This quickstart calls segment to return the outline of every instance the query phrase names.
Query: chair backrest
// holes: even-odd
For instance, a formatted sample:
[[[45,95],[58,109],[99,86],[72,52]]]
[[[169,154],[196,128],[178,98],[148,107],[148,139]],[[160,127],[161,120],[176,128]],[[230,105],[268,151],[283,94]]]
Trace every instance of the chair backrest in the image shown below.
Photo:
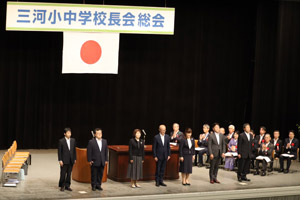
[[[199,147],[198,144],[198,140],[195,139],[195,147]]]

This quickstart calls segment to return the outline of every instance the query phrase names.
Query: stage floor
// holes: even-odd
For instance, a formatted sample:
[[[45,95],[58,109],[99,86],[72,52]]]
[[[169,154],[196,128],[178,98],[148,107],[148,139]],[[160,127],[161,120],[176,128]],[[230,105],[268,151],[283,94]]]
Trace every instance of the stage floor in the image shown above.
[[[25,150],[31,152],[32,156],[32,163],[29,167],[28,176],[15,187],[0,187],[0,199],[71,199],[116,197],[116,199],[121,199],[117,197],[128,198],[125,196],[131,196],[131,199],[155,199],[176,199],[190,196],[192,200],[204,195],[219,193],[222,196],[221,192],[233,194],[232,190],[237,190],[241,195],[246,191],[250,194],[258,193],[260,189],[271,192],[267,196],[272,196],[272,191],[277,191],[275,187],[286,187],[293,191],[300,193],[300,163],[295,161],[292,163],[291,170],[292,172],[288,174],[279,174],[277,171],[269,173],[266,177],[247,175],[252,181],[248,184],[240,184],[237,180],[235,172],[228,172],[220,168],[218,178],[221,183],[213,185],[209,183],[208,169],[204,167],[200,168],[194,166],[191,178],[191,186],[183,186],[180,179],[171,181],[166,180],[167,187],[156,187],[154,181],[140,182],[141,188],[131,188],[129,183],[122,183],[109,180],[102,185],[104,191],[92,191],[90,184],[76,182],[72,180],[72,192],[67,191],[63,192],[59,191],[58,185],[59,173],[59,165],[57,159],[57,150],[53,149],[49,150]],[[2,157],[4,152],[2,149],[0,155]],[[239,200],[244,197],[239,195]],[[159,197],[150,195],[161,195]],[[183,193],[187,193],[186,195],[182,196]],[[282,193],[283,188],[280,188],[281,192]],[[299,186],[297,187],[289,187],[291,186]],[[270,188],[269,191],[265,189]]]

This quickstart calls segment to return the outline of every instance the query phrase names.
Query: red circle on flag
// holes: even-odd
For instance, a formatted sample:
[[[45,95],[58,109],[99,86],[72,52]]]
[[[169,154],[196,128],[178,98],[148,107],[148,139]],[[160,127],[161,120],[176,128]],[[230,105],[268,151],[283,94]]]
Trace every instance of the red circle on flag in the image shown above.
[[[102,50],[100,44],[93,40],[88,40],[90,41],[86,41],[82,46],[80,52],[81,59],[86,63],[89,64],[93,64],[97,62],[100,58],[102,54]]]

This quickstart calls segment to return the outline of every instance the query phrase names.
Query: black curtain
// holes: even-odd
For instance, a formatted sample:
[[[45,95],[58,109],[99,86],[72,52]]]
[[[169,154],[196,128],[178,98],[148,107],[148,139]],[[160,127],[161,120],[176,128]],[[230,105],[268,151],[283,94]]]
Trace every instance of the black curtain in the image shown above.
[[[63,137],[63,127],[70,127],[79,147],[86,147],[88,141],[91,137],[90,131],[98,126],[102,128],[104,137],[108,139],[109,144],[127,144],[134,128],[146,129],[147,134],[146,143],[150,144],[160,124],[167,124],[167,132],[171,131],[172,123],[177,122],[183,131],[186,127],[192,127],[194,137],[198,137],[204,123],[218,122],[225,127],[232,123],[240,130],[244,122],[250,122],[256,130],[261,125],[265,125],[270,131],[276,128],[282,130],[284,138],[288,129],[295,128],[296,122],[300,120],[299,113],[299,68],[300,60],[298,55],[300,39],[296,37],[299,33],[299,3],[295,2],[262,1],[240,2],[230,1],[222,2],[212,1],[199,3],[178,0],[158,1],[141,0],[129,1],[106,0],[104,4],[121,5],[161,6],[175,7],[175,34],[171,36],[128,34],[120,34],[119,75],[61,74],[62,66],[62,33],[48,32],[29,32],[5,31],[6,2],[1,2],[1,33],[0,62],[0,148],[7,148],[16,138],[20,148],[56,148],[58,138]],[[102,4],[102,2],[90,1],[84,3]],[[83,3],[74,0],[62,2]]]

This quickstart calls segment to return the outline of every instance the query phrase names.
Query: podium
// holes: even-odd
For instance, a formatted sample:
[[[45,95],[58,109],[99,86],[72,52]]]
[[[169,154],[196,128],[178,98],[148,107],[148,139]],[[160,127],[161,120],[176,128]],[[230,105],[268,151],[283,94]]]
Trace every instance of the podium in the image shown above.
[[[72,172],[72,179],[79,182],[87,183],[91,183],[91,169],[90,165],[87,160],[87,149],[77,148],[76,146],[76,151],[77,157],[76,164],[74,164]],[[104,169],[103,174],[102,182],[106,182],[107,180],[107,164]]]
[[[107,148],[109,148],[109,165],[108,178],[120,182],[126,182],[131,180],[127,178],[127,170],[129,162],[129,149],[128,145],[111,145]],[[156,163],[153,157],[152,145],[145,145],[145,154],[143,166],[143,180],[155,180]],[[179,146],[171,146],[171,157],[167,163],[165,174],[165,179],[179,179]]]

